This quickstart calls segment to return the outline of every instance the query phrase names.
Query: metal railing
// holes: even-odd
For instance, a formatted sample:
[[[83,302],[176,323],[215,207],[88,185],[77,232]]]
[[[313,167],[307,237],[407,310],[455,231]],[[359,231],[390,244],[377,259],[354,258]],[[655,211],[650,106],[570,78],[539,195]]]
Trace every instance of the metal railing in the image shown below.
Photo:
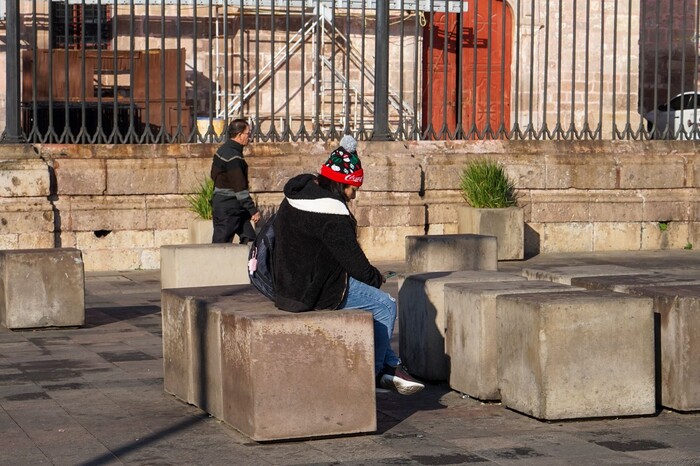
[[[356,0],[71,0],[65,1],[7,0],[7,124],[3,140],[43,143],[161,143],[221,141],[226,121],[241,117],[251,120],[256,141],[329,140],[350,132],[361,139],[432,140],[471,139],[582,140],[671,138],[700,140],[697,89],[700,46],[698,0],[467,0],[394,0],[383,2]]]

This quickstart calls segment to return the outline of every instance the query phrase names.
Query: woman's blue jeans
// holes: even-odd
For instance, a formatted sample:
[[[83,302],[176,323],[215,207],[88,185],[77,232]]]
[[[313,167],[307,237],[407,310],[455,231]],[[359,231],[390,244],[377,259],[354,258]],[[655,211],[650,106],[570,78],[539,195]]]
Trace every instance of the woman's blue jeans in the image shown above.
[[[378,375],[385,365],[394,367],[400,365],[400,360],[391,348],[391,341],[397,313],[396,302],[389,294],[350,277],[349,279],[347,296],[338,309],[353,309],[371,311],[373,315],[374,323],[375,365],[375,375]]]

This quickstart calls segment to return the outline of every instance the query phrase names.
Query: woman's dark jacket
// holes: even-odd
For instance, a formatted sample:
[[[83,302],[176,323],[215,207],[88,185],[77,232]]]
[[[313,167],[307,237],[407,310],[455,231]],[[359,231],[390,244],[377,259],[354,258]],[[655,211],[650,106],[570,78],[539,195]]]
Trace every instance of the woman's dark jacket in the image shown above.
[[[315,181],[315,175],[301,174],[289,180],[284,189],[285,198],[281,204],[275,222],[274,278],[277,307],[285,311],[299,312],[317,309],[337,309],[347,294],[348,276],[379,289],[382,283],[382,274],[369,263],[357,240],[356,233],[356,222],[343,199],[320,187]]]

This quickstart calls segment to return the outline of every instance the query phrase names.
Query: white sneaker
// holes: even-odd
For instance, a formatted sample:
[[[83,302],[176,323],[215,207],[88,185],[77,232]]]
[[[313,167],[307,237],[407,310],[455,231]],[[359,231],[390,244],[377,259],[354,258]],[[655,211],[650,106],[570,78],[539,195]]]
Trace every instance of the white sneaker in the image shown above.
[[[403,395],[412,395],[424,389],[424,385],[418,382],[414,379],[400,366],[396,367],[385,367],[385,368],[380,376],[379,383],[380,388],[391,390]]]

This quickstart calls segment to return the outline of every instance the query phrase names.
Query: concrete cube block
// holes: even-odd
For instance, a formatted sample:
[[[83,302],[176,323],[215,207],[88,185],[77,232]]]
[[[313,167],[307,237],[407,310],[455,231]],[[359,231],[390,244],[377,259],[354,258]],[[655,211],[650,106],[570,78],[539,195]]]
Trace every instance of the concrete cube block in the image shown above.
[[[187,244],[183,245],[165,245],[160,247],[161,273],[161,289],[233,285],[250,283],[247,266],[249,249],[249,245],[231,244]]]
[[[652,300],[605,291],[577,291],[575,292],[524,294],[499,296],[497,300],[498,341],[500,345],[498,382],[503,403],[508,407],[542,420],[639,415],[655,413],[654,348],[654,329]]]
[[[405,259],[407,273],[437,272],[467,270],[484,270],[497,271],[498,247],[496,237],[471,234],[449,234],[447,235],[436,235],[406,236],[405,241],[406,250]]]
[[[169,289],[162,291],[164,384],[166,391],[189,403],[198,406],[252,438],[259,441],[371,432],[376,431],[373,325],[371,313],[364,311],[341,311],[289,313],[278,310],[250,285]]]
[[[84,266],[81,251],[73,248],[0,250],[0,273],[2,297],[0,299],[0,322],[9,329],[73,326],[82,326],[85,320],[85,291]]]
[[[264,307],[251,307],[228,301],[216,304],[221,310],[221,334],[224,406],[223,420],[256,441],[263,441],[368,432],[376,431],[373,324],[371,313],[364,311],[322,311],[298,313],[289,313],[277,310],[269,303]]]
[[[492,281],[525,281],[524,277],[514,274],[492,271],[460,271],[456,272],[438,272],[408,275],[399,284],[398,302],[399,316],[399,355],[414,376],[431,381],[440,381],[449,379],[450,362],[445,353],[445,337],[444,286],[448,283],[463,283]]]
[[[198,407],[220,419],[223,417],[223,400],[221,376],[220,311],[211,305],[231,295],[236,296],[238,287],[228,287],[207,287],[168,289],[161,291],[161,302],[163,342],[164,390],[183,400]]]
[[[504,282],[451,283],[446,284],[444,293],[445,309],[445,350],[450,362],[450,387],[456,390],[482,400],[500,400],[497,376],[498,356],[499,348],[497,326],[497,296],[531,293],[581,291],[581,288],[545,281],[510,281]]]
[[[700,285],[673,285],[665,286],[636,287],[629,290],[630,294],[652,298],[657,319],[656,347],[660,362],[660,367],[657,371],[657,382],[660,386],[660,404],[665,407],[679,411],[700,411],[700,365],[698,359],[700,352]]]
[[[524,216],[523,209],[519,207],[501,208],[476,208],[464,205],[457,208],[458,220],[458,232],[492,236],[497,237],[498,247],[498,260],[519,260],[524,258]]]

